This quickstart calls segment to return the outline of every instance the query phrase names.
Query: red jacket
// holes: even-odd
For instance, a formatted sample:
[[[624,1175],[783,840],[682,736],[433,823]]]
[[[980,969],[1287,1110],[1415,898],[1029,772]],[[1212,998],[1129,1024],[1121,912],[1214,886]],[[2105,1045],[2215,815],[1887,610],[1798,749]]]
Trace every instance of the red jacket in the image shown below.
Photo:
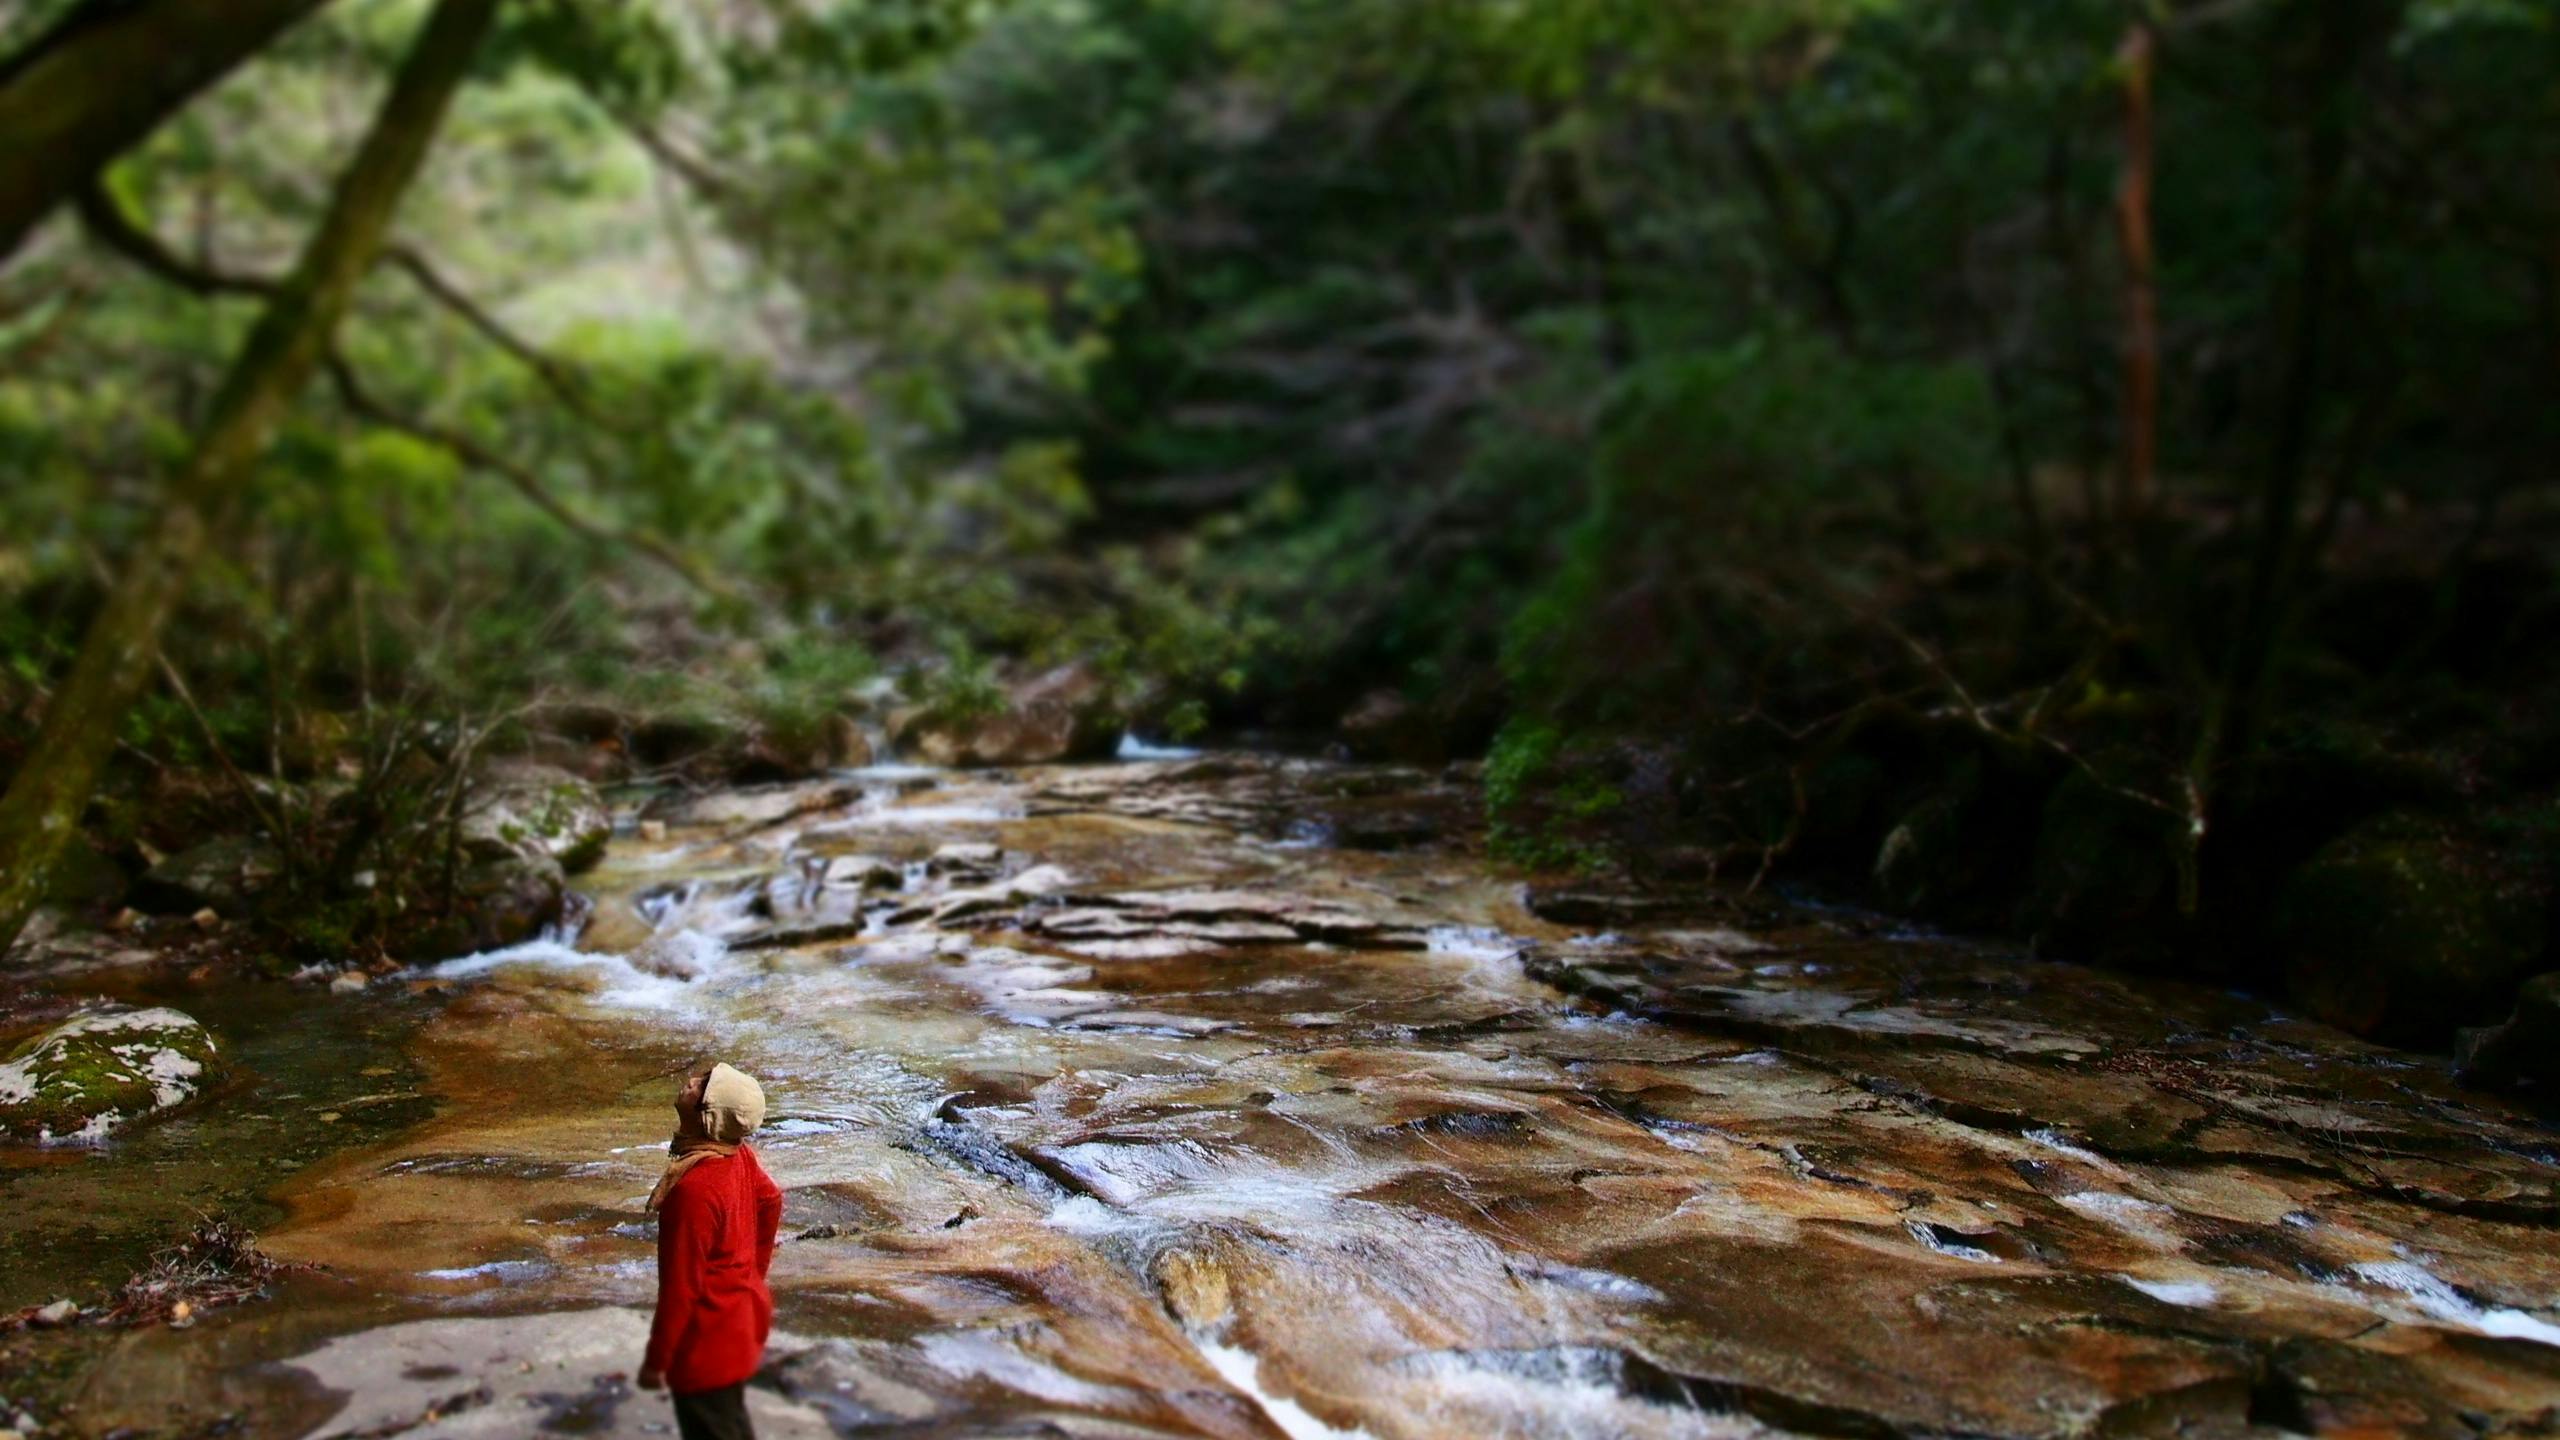
[[[765,1278],[773,1256],[781,1213],[781,1194],[748,1147],[741,1145],[733,1157],[705,1157],[684,1171],[668,1194],[659,1213],[659,1294],[644,1363],[664,1375],[670,1392],[686,1394],[723,1388],[746,1380],[758,1369],[772,1322],[773,1302]]]

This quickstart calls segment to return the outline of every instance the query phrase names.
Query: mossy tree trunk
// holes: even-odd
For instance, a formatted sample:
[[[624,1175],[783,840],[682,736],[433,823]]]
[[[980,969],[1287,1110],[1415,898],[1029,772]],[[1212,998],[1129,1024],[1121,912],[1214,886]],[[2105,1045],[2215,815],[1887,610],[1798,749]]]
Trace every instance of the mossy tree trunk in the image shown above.
[[[150,673],[161,630],[196,563],[249,478],[283,415],[322,362],[357,283],[375,259],[398,204],[423,162],[439,123],[492,21],[499,0],[439,0],[301,257],[236,356],[187,461],[167,487],[154,528],[130,554],[69,675],[47,706],[42,729],[0,805],[0,950],[12,941],[43,894],[53,861],[79,821],[121,721]]]
[[[0,259],[5,259],[54,207],[83,188],[106,163],[327,0],[87,0],[0,66],[0,193]]]

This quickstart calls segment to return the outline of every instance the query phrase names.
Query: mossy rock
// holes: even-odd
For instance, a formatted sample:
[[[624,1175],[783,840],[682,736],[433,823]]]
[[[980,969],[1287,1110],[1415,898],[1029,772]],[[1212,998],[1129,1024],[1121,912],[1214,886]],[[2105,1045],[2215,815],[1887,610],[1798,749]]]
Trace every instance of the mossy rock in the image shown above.
[[[890,737],[902,753],[929,764],[951,767],[1027,765],[1110,758],[1123,730],[1123,719],[1100,672],[1078,663],[1054,669],[1011,687],[993,707],[946,702],[898,713],[890,721]]]
[[[1902,811],[1879,846],[1871,874],[1883,901],[1896,909],[1958,923],[1995,924],[2005,917],[2028,870],[2041,794],[2030,776],[1994,758],[1975,755],[1956,761],[1943,780]]]
[[[39,1144],[95,1143],[137,1120],[185,1103],[201,1090],[218,1065],[212,1037],[199,1022],[174,1009],[110,1006],[82,1013],[23,1043],[0,1066],[0,1137]]]
[[[582,778],[548,765],[519,762],[493,767],[475,782],[462,828],[464,846],[477,860],[500,861],[517,856],[549,859],[571,874],[590,868],[602,860],[612,833],[612,813],[595,787]]]
[[[141,908],[158,913],[190,914],[208,907],[225,916],[242,914],[283,871],[274,849],[263,840],[244,835],[213,839],[166,857],[151,868],[134,887],[134,902]]]
[[[2285,882],[2272,919],[2292,995],[2311,1014],[2354,1033],[2405,1045],[2444,1045],[2457,1027],[2503,1016],[2522,979],[2540,967],[2548,941],[2549,893],[2545,879],[2449,821],[2390,814],[2359,826],[2320,850]]]
[[[2069,957],[2127,961],[2178,914],[2181,824],[2177,817],[2110,786],[2086,772],[2075,770],[2056,786],[2043,807],[2028,894],[2021,914],[2022,926],[2046,946]]]
[[[2455,1057],[2457,1070],[2466,1083],[2499,1089],[2527,1083],[2547,1092],[2560,1088],[2560,970],[2531,977],[2520,989],[2513,1015],[2498,1025],[2463,1030],[2456,1038]]]
[[[389,948],[396,958],[412,963],[424,963],[505,948],[534,939],[564,916],[566,893],[561,867],[545,855],[519,855],[467,865],[456,878],[453,903],[440,914],[424,915],[392,938]]]

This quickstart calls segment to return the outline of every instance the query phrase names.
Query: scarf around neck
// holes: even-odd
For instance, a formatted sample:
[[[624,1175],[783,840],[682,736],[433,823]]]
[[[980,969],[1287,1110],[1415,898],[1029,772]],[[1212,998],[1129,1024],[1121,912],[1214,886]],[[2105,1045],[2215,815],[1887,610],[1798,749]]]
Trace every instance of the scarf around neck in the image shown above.
[[[669,1142],[670,1161],[646,1201],[646,1212],[654,1214],[659,1212],[676,1184],[687,1171],[705,1159],[732,1157],[740,1147],[735,1143],[725,1143],[700,1135],[688,1135],[681,1131]]]

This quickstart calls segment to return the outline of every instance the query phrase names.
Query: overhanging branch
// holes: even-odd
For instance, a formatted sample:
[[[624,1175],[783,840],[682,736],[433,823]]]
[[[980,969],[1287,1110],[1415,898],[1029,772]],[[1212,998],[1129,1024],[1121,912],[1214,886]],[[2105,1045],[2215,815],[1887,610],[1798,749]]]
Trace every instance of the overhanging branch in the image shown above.
[[[101,185],[92,182],[76,195],[77,212],[85,229],[94,238],[154,277],[202,296],[231,294],[266,297],[275,294],[280,283],[273,277],[229,273],[196,264],[171,251],[159,237],[135,221]]]
[[[407,415],[378,400],[363,384],[342,353],[332,350],[325,365],[349,413],[443,449],[470,467],[499,476],[556,523],[593,542],[638,550],[707,596],[734,599],[736,593],[705,574],[671,544],[648,532],[619,530],[589,518],[557,497],[530,469],[460,431]],[[280,283],[270,277],[227,273],[196,264],[172,252],[156,235],[133,220],[101,186],[90,185],[78,197],[79,213],[89,232],[103,244],[158,279],[199,295],[273,295]],[[411,246],[394,246],[384,253],[431,295],[530,368],[584,420],[602,425],[566,368],[495,321]]]
[[[497,475],[554,522],[597,544],[626,546],[641,552],[704,594],[721,599],[736,599],[735,592],[708,576],[666,541],[649,532],[618,530],[582,514],[557,496],[527,467],[458,430],[406,414],[378,400],[365,387],[343,353],[332,351],[326,366],[343,404],[352,415],[443,449],[468,466]]]
[[[430,296],[503,351],[532,371],[573,413],[592,424],[604,425],[571,367],[519,336],[473,299],[417,249],[402,243],[387,247],[384,258],[409,276]]]

